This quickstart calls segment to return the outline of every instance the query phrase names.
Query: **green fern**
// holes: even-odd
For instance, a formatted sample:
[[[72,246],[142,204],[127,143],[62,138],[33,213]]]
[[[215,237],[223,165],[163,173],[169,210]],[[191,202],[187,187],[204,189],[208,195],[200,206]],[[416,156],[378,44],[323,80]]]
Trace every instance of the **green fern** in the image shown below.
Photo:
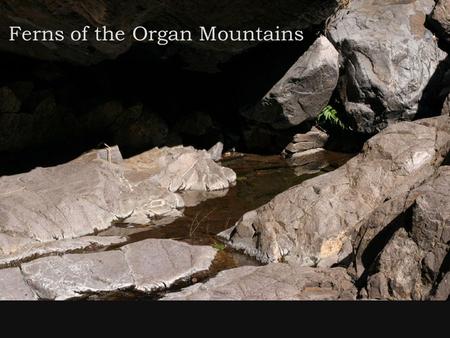
[[[338,112],[330,105],[327,105],[321,112],[318,116],[317,119],[317,123],[319,124],[323,123],[327,123],[327,122],[335,125],[338,126],[343,129],[347,129],[347,128],[338,116]]]

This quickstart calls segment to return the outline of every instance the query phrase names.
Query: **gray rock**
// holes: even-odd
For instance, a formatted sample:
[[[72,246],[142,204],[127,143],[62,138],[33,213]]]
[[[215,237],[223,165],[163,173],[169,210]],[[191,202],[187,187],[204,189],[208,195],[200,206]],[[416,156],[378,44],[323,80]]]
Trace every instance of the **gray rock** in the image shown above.
[[[422,253],[415,242],[410,238],[404,229],[399,229],[386,246],[377,259],[376,266],[376,272],[369,277],[367,286],[368,296],[371,299],[398,300],[421,300],[424,292],[421,280],[421,269],[420,265]]]
[[[344,259],[353,252],[352,237],[356,235],[361,227],[369,221],[377,211],[390,207],[390,201],[404,201],[404,196],[431,177],[450,149],[450,118],[445,116],[413,122],[403,122],[391,126],[368,141],[365,145],[362,153],[349,161],[342,167],[332,172],[306,181],[280,194],[267,204],[244,215],[230,234],[224,236],[233,247],[244,250],[264,262],[278,261],[283,259],[296,262],[307,266],[330,266]],[[404,211],[404,208],[398,208],[397,215]]]
[[[338,86],[341,98],[345,105],[346,110],[353,119],[357,131],[371,133],[382,129],[392,122],[413,119],[417,112],[419,100],[441,61],[445,59],[446,54],[438,48],[437,42],[432,33],[425,28],[426,16],[431,13],[435,3],[433,0],[376,2],[371,0],[350,1],[348,5],[337,12],[336,16],[331,19],[328,26],[328,36],[340,52],[344,62],[344,73]]]
[[[92,293],[110,292],[119,290],[130,289],[133,285],[133,279],[129,268],[125,260],[123,253],[119,251],[108,251],[99,253],[87,254],[78,254],[59,256],[52,256],[38,259],[34,261],[22,265],[22,271],[25,279],[38,295],[41,299],[63,300],[80,297],[87,294]]]
[[[437,32],[445,41],[450,42],[450,3],[446,0],[438,0],[431,16],[431,21]]]
[[[35,291],[41,299],[51,299],[62,300],[124,290],[138,290],[148,293],[169,288],[175,283],[186,279],[197,273],[204,272],[208,270],[216,254],[216,250],[208,246],[191,246],[185,243],[161,239],[151,239],[127,245],[117,250],[85,254],[69,254],[61,256],[51,256],[37,259],[28,263],[22,264],[21,268],[25,280]],[[0,270],[1,274],[4,270]]]
[[[180,242],[169,240],[150,239],[125,246],[121,249],[125,253],[125,258],[130,269],[133,277],[136,289],[145,292],[151,292],[157,290],[167,289],[177,282],[188,278],[197,273],[207,271],[212,263],[217,251],[211,247],[207,246],[193,246]]]
[[[235,182],[237,175],[230,169],[224,168],[215,163],[206,151],[198,151],[191,147],[185,148],[181,147],[156,149],[123,162],[119,150],[115,147],[88,153],[67,164],[48,168],[38,168],[28,173],[0,178],[0,259],[12,255],[22,256],[22,250],[26,253],[31,247],[56,240],[76,238],[109,228],[115,221],[142,224],[147,224],[156,217],[174,217],[181,216],[180,210],[185,206],[181,196],[171,191],[190,190],[202,192],[225,189]]]
[[[43,256],[68,253],[80,250],[98,249],[114,245],[125,243],[128,240],[124,237],[114,236],[106,236],[102,237],[98,236],[87,236],[74,239],[63,239],[51,242],[26,245],[19,253],[6,256],[0,258],[0,268],[4,268],[12,265],[16,265],[22,262],[38,258]]]
[[[411,232],[411,237],[417,244],[420,249],[424,252],[422,265],[424,280],[431,284],[438,278],[443,263],[450,249],[450,166],[444,166],[439,169],[437,176],[416,190],[416,194],[420,195],[416,199],[413,211],[413,222]]]
[[[13,300],[36,300],[37,297],[33,290],[27,285],[22,277],[21,272],[19,268],[12,268],[8,269],[4,269],[0,270],[0,301]]]
[[[233,185],[236,181],[236,175],[232,169],[222,167],[213,161],[210,154],[204,150],[196,150],[191,147],[185,147],[179,146],[171,148],[156,148],[137,156],[127,160],[127,164],[133,171],[142,173],[148,179],[166,189],[173,192],[189,190],[196,191],[211,191],[227,189]]]
[[[321,111],[328,103],[337,84],[339,75],[339,54],[326,37],[322,36],[317,40],[304,55],[300,57],[296,63],[292,66],[278,83],[266,94],[261,103],[257,105],[254,109],[244,112],[244,116],[255,121],[267,123],[278,129],[283,129],[295,126],[307,120],[312,120],[316,118]]]
[[[212,160],[216,161],[216,162],[221,160],[224,147],[224,145],[222,142],[218,142],[212,147],[208,150],[209,155],[210,155]]]
[[[356,289],[352,283],[350,276],[342,268],[320,269],[277,263],[261,267],[247,266],[220,272],[217,276],[202,284],[196,284],[177,293],[168,294],[163,300],[339,300],[351,300],[356,298]]]
[[[433,289],[441,274],[445,270],[444,265],[449,250],[450,232],[449,219],[450,199],[449,195],[450,187],[450,167],[444,166],[438,170],[436,175],[431,178],[424,184],[387,202],[373,214],[360,229],[353,244],[356,257],[356,271],[359,277],[364,273],[368,274],[368,296],[372,298],[391,299],[428,299],[433,296]],[[412,224],[408,222],[409,234],[400,229],[384,248],[380,248],[380,254],[371,261],[367,254],[370,248],[376,241],[376,237],[383,232],[387,236],[387,226],[394,228],[399,221],[393,219],[412,206]]]
[[[19,112],[21,107],[21,103],[20,101],[15,94],[10,88],[6,87],[1,87],[0,90],[0,113],[15,113]]]
[[[314,126],[310,131],[304,134],[296,134],[293,139],[293,140],[284,150],[282,154],[286,159],[292,156],[292,154],[299,153],[309,150],[319,148],[323,148],[328,140],[329,139],[329,135]]]

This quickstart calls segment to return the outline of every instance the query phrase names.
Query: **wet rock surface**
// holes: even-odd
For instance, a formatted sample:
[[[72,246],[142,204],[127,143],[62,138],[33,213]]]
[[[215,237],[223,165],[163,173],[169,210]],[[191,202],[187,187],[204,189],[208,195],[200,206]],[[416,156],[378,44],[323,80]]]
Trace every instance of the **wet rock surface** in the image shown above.
[[[264,262],[278,261],[282,259],[308,266],[331,266],[343,260],[353,252],[352,237],[378,211],[391,207],[390,201],[403,202],[406,195],[431,177],[450,149],[449,119],[445,116],[413,122],[403,122],[391,126],[368,141],[361,154],[353,158],[342,167],[328,174],[311,179],[280,194],[267,204],[253,211],[246,213],[233,229],[221,235],[235,248],[242,249]],[[403,212],[407,208],[398,208],[396,216]]]
[[[244,112],[244,116],[250,119],[269,124],[277,129],[283,129],[298,125],[307,120],[312,120],[316,118],[324,107],[327,105],[337,84],[339,76],[339,63],[338,65],[339,54],[326,37],[322,36],[309,48],[287,72],[254,109]]]
[[[357,130],[366,133],[375,133],[395,121],[413,119],[418,111],[419,103],[437,68],[446,55],[438,46],[437,41],[424,24],[427,16],[433,9],[435,2],[431,0],[409,1],[388,1],[376,2],[369,0],[350,1],[348,5],[340,10],[329,22],[327,35],[337,47],[344,61],[344,74],[341,78],[338,87],[341,99]]]
[[[356,299],[356,290],[349,275],[342,268],[326,269],[303,267],[288,264],[276,263],[261,267],[242,267],[221,272],[215,277],[203,284],[196,284],[177,293],[169,294],[162,300],[339,300],[349,300]]]

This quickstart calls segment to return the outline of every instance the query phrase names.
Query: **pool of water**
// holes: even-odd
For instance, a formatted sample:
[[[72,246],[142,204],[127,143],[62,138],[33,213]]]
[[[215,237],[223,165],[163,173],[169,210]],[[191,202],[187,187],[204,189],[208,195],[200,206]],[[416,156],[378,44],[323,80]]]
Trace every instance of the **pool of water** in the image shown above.
[[[118,224],[100,234],[107,235],[127,235],[130,243],[150,238],[171,239],[182,241],[195,245],[211,245],[220,250],[209,272],[210,276],[223,270],[245,265],[255,265],[260,264],[252,258],[227,247],[218,240],[216,235],[234,225],[245,213],[258,207],[270,201],[276,195],[306,180],[330,171],[342,164],[342,155],[337,162],[335,154],[330,154],[330,160],[323,164],[314,164],[301,169],[289,166],[288,162],[280,156],[265,156],[246,154],[233,154],[224,158],[221,164],[234,170],[237,175],[237,182],[235,186],[226,191],[204,195],[204,201],[194,206],[185,208],[183,217],[174,220],[166,219],[157,221],[153,224],[144,227],[139,225],[129,224]],[[189,201],[189,193],[185,193],[185,199]],[[351,156],[344,156],[347,160]]]

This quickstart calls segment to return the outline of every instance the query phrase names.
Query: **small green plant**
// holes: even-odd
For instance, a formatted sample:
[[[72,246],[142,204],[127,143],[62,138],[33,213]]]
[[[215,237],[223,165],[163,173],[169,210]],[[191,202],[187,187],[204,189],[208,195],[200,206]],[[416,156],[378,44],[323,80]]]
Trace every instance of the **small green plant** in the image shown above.
[[[226,247],[225,244],[218,242],[216,242],[212,244],[212,247],[215,249],[219,251],[223,251],[225,248]]]
[[[347,129],[347,128],[338,116],[338,112],[330,105],[328,105],[321,111],[317,118],[317,123],[320,124],[327,123],[327,122],[332,124],[338,126],[343,129]]]

